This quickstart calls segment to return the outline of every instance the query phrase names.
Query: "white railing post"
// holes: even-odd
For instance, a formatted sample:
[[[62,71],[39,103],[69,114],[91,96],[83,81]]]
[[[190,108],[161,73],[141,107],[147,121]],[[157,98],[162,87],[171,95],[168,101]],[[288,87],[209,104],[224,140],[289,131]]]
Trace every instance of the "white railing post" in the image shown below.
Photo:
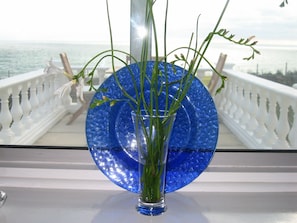
[[[278,138],[278,139],[272,147],[275,148],[288,148],[290,147],[288,143],[286,138],[288,134],[290,129],[288,121],[288,112],[289,104],[286,98],[283,98],[278,96],[277,101],[279,105],[280,109],[279,119],[278,123],[276,127],[276,131]]]
[[[14,132],[12,131],[10,127],[13,119],[12,118],[12,117],[9,106],[9,98],[11,95],[11,88],[7,88],[9,89],[0,89],[1,105],[0,121],[1,127],[0,137],[4,142],[5,143],[11,143],[13,140],[15,136]]]
[[[272,147],[272,145],[276,142],[278,138],[275,132],[276,125],[277,123],[276,104],[276,98],[275,94],[271,93],[269,98],[268,105],[268,112],[267,116],[265,120],[265,126],[267,127],[267,131],[265,135],[262,138],[262,143],[268,146],[268,147]]]
[[[35,80],[32,80],[30,95],[30,98],[32,110],[31,116],[33,120],[38,120],[40,117],[40,115],[38,111],[39,105],[39,100],[37,96],[37,92],[38,88],[37,87],[39,83],[39,81],[37,77]]]
[[[244,88],[244,95],[242,99],[243,104],[242,111],[243,109],[243,114],[240,120],[239,121],[240,124],[243,129],[246,129],[246,127],[249,122],[251,118],[250,119],[249,109],[251,105],[250,99],[251,89],[250,84],[246,83],[243,84],[245,84],[243,90]]]
[[[256,115],[256,119],[258,124],[258,126],[255,130],[254,136],[261,140],[262,142],[262,137],[266,134],[267,130],[265,126],[265,119],[267,115],[267,111],[266,106],[267,106],[266,95],[265,91],[262,89],[258,89],[257,94],[259,97],[258,101],[259,105],[259,107],[258,111]]]
[[[47,106],[48,108],[48,84],[46,79],[45,76],[42,76],[42,88],[40,93],[41,101],[42,101],[41,106],[41,112],[42,114],[46,114],[48,111]]]
[[[58,121],[62,119],[68,112],[68,106],[66,106],[60,101],[64,100],[54,93],[57,89],[67,82],[67,80],[61,78],[62,74],[53,73],[49,74],[44,74],[43,70],[39,70],[1,80],[0,81],[0,143],[7,144],[31,144],[41,136]],[[55,81],[57,77],[60,81]]]
[[[38,112],[41,117],[46,111],[44,109],[45,100],[44,91],[44,80],[43,76],[42,76],[38,78],[38,82],[39,82],[37,89],[37,96],[39,103]]]
[[[297,148],[297,99],[294,104],[291,105],[291,108],[294,115],[293,114],[292,125],[291,130],[288,136],[288,137],[290,144],[293,148]],[[296,91],[297,93],[297,88]]]
[[[32,108],[28,96],[29,98],[29,91],[31,84],[29,81],[25,83],[24,83],[23,87],[22,96],[22,100],[21,105],[23,109],[23,121],[24,125],[28,126],[32,125],[33,121],[32,120],[31,114]]]
[[[251,99],[250,100],[250,105],[249,109],[250,119],[249,123],[247,125],[247,131],[252,135],[253,135],[253,131],[257,128],[258,124],[256,119],[256,115],[258,110],[258,106],[257,99],[258,95],[255,88],[253,89],[252,87],[252,90],[250,94]]]
[[[43,112],[46,113],[49,111],[52,111],[50,110],[51,108],[51,104],[50,87],[50,79],[49,75],[45,75],[47,76],[44,76],[44,82],[43,80],[44,87],[43,92],[44,96],[44,100],[45,102],[43,104]]]
[[[232,79],[232,84],[231,101],[231,105],[228,112],[229,116],[233,119],[235,119],[235,113],[237,110],[237,95],[238,97],[237,92],[238,94],[237,90],[237,86],[236,79]]]
[[[54,96],[53,83],[53,77],[55,76],[51,75],[47,75],[48,90],[47,95],[48,93],[48,101],[47,99],[48,109],[51,111],[53,111],[54,107],[53,105],[54,101],[53,102],[54,97],[52,96]]]
[[[296,89],[257,77],[256,76],[232,70],[224,70],[224,74],[227,78],[226,88],[219,97],[215,98],[220,117],[224,123],[248,148],[261,149],[274,149],[297,148],[297,107],[296,103],[297,99],[297,93]],[[220,103],[224,100],[224,104]]]
[[[22,115],[23,117],[23,111],[20,102],[20,94],[22,90],[22,89],[21,85],[16,85],[12,87],[12,104],[11,113],[13,121],[12,126],[12,131],[16,134],[14,135],[21,136],[24,131],[24,126],[22,122],[21,121]]]
[[[215,99],[214,97],[216,104],[217,102],[217,110],[219,111],[223,111],[224,109],[224,105],[226,105],[227,101],[226,95],[227,93],[228,84],[226,82],[225,84],[225,88],[221,90],[221,92],[215,96]],[[221,82],[217,83],[220,84],[220,83]]]
[[[239,124],[240,124],[240,121],[243,114],[243,108],[245,101],[244,103],[243,96],[243,90],[242,83],[240,82],[238,82],[237,89],[237,94],[238,96],[236,100],[237,108],[236,112],[234,116],[234,120]]]
[[[226,99],[226,102],[220,107],[222,107],[222,111],[227,115],[228,115],[228,112],[232,104],[231,100],[232,90],[232,79],[230,79],[226,84],[226,88],[222,91],[227,92],[224,95]]]

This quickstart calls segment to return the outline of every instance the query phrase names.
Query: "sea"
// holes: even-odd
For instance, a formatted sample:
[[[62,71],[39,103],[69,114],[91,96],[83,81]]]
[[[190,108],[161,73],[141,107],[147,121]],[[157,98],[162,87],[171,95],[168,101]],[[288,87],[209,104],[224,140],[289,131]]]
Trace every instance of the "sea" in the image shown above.
[[[51,60],[59,65],[61,64],[59,54],[65,51],[72,66],[82,66],[95,55],[109,48],[109,44],[89,43],[69,43],[47,42],[36,42],[6,41],[0,41],[0,79],[2,79],[32,71],[45,68],[49,60]],[[297,45],[260,45],[256,48],[262,53],[259,55],[255,55],[255,59],[248,61],[242,59],[245,57],[250,56],[251,52],[248,48],[221,43],[215,43],[209,47],[207,56],[210,61],[215,64],[221,52],[225,53],[228,55],[226,63],[229,67],[243,72],[260,74],[269,72],[274,73],[278,71],[285,73],[288,71],[297,71]],[[129,52],[129,44],[119,44],[114,47],[128,52]],[[104,64],[101,65],[107,67],[110,64]]]

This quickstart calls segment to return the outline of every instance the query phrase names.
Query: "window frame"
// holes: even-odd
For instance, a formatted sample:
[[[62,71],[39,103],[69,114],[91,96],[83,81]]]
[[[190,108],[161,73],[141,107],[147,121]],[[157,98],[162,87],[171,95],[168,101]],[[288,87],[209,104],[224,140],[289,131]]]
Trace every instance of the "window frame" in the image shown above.
[[[0,184],[0,188],[14,187],[41,188],[55,189],[53,188],[74,189],[107,190],[122,190],[110,182],[97,168],[95,164],[92,160],[87,148],[83,147],[72,148],[66,147],[14,146],[0,145]],[[193,182],[180,191],[220,191],[265,192],[269,191],[288,192],[297,192],[297,151],[295,150],[233,150],[217,150],[212,161],[207,169]],[[140,0],[130,0],[136,2]]]
[[[0,188],[7,188],[11,187],[24,188],[65,189],[108,190],[124,190],[111,182],[95,165],[87,148],[82,147],[73,149],[69,149],[66,147],[26,147],[0,146],[0,177],[1,179]],[[221,150],[217,150],[214,155],[213,159],[207,169],[194,181],[179,191],[200,192],[297,192],[297,151],[273,151]]]

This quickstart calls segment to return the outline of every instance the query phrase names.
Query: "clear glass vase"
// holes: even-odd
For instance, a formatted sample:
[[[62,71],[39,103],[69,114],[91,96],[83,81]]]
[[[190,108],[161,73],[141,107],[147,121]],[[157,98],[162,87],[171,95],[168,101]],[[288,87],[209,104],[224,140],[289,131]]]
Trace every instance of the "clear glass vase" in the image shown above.
[[[148,114],[144,109],[136,113],[132,111],[132,117],[134,124],[137,143],[139,163],[139,196],[136,208],[139,213],[146,215],[159,215],[166,211],[166,206],[164,192],[165,187],[166,167],[169,141],[176,114],[169,115],[162,111],[155,111],[151,114]]]

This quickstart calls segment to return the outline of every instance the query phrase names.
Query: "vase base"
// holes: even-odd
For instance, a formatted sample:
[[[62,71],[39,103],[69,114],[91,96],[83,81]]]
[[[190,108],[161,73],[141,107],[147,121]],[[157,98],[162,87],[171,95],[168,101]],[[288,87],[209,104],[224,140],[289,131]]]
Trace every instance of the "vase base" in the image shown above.
[[[163,214],[166,210],[167,208],[164,200],[163,198],[160,202],[154,203],[150,203],[142,202],[140,198],[138,201],[138,205],[136,206],[136,210],[141,214],[151,216],[155,216]]]

